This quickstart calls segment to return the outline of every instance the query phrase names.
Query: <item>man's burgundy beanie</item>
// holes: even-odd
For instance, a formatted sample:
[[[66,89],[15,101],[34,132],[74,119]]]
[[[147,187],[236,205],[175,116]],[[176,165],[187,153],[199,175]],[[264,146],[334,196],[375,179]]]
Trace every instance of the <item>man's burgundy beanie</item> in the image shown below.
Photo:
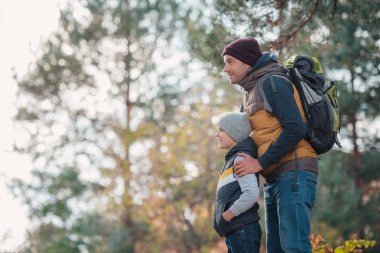
[[[262,52],[258,43],[256,39],[252,38],[239,38],[228,45],[224,48],[222,56],[227,55],[225,54],[232,56],[245,63],[251,66],[252,66],[256,63],[257,59],[261,57],[262,56]]]

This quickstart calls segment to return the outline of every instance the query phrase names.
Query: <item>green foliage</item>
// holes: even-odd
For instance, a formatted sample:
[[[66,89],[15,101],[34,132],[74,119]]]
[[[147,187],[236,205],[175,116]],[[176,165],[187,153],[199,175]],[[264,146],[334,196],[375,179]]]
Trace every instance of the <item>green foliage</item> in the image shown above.
[[[110,252],[118,253],[119,252],[133,252],[133,247],[134,245],[131,237],[125,229],[125,228],[116,222],[111,222],[106,220],[98,214],[90,214],[78,218],[70,228],[66,228],[50,223],[40,225],[37,229],[28,234],[28,239],[30,244],[20,251],[20,253],[37,252],[82,252],[84,251],[97,253]],[[48,238],[48,240],[40,240],[43,238]]]
[[[357,234],[359,228],[364,227],[366,231],[365,236],[375,240],[379,240],[377,228],[374,224],[379,224],[380,221],[378,216],[372,214],[378,208],[378,204],[380,200],[380,195],[375,185],[380,175],[378,168],[379,160],[375,156],[376,151],[366,152],[362,154],[363,168],[363,175],[360,177],[363,188],[357,189],[357,182],[355,178],[355,172],[352,168],[353,158],[348,154],[343,152],[333,151],[322,156],[320,162],[320,169],[318,187],[318,194],[317,201],[313,210],[313,222],[312,230],[325,235],[337,241],[342,241],[342,237],[346,238]],[[334,227],[334,232],[329,226]],[[363,162],[371,160],[371,163]],[[357,207],[360,202],[360,208]]]
[[[74,242],[69,238],[67,233],[66,233],[65,229],[58,227],[50,223],[39,226],[39,227],[34,233],[30,235],[30,239],[34,242],[26,249],[20,252],[44,252],[48,253],[59,252],[70,253],[68,252],[77,253],[81,252],[78,244]],[[49,240],[42,241],[37,239],[38,237],[45,238],[49,238]],[[33,240],[35,238],[38,240]]]

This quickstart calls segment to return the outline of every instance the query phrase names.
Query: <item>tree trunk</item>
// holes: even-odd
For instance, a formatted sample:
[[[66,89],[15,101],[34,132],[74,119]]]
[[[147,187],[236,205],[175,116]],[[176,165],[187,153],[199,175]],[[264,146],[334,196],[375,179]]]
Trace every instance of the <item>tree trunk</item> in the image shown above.
[[[361,154],[359,150],[358,144],[357,123],[357,112],[356,112],[351,116],[350,121],[351,126],[352,124],[352,136],[353,148],[352,155],[353,161],[354,177],[356,190],[359,194],[359,198],[357,204],[357,208],[359,211],[363,209],[362,199],[363,197],[363,186],[362,181],[360,177],[361,167]],[[351,71],[352,81],[351,79],[352,88],[352,92],[354,96],[355,97],[354,82],[354,71]],[[359,238],[364,238],[364,227],[360,226],[358,233]]]

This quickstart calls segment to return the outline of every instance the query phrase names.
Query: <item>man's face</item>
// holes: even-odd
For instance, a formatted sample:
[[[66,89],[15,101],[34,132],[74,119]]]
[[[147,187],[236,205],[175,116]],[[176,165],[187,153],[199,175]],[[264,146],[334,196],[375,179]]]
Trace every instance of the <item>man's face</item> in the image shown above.
[[[226,54],[223,58],[224,58],[225,67],[224,67],[223,71],[227,73],[229,75],[230,83],[233,84],[237,84],[246,76],[247,72],[250,67],[248,64],[246,64],[234,57]]]

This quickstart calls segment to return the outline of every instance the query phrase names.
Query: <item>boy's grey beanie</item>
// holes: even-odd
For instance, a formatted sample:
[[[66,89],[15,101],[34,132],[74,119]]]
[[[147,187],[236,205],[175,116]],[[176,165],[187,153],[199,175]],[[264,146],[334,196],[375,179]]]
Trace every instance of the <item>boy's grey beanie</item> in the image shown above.
[[[218,126],[224,131],[233,139],[238,143],[248,138],[252,130],[251,124],[249,119],[247,115],[245,113],[235,112],[225,113],[218,121]]]

